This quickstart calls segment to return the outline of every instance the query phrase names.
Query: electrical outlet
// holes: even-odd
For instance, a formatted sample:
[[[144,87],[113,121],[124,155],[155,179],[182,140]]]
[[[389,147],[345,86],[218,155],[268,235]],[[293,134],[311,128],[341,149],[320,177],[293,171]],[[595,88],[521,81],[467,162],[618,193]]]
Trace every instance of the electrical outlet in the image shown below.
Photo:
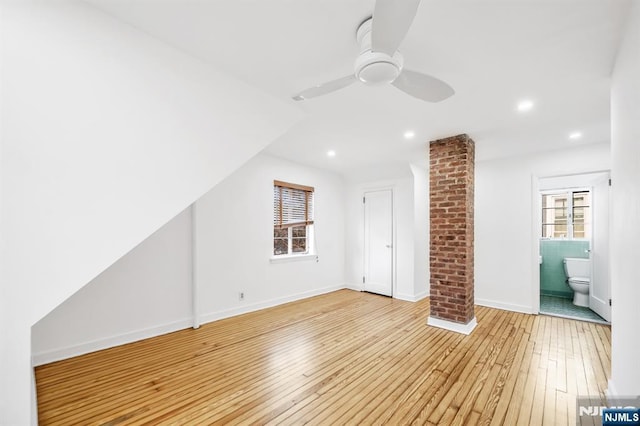
[[[244,292],[239,292],[239,301],[244,301]]]

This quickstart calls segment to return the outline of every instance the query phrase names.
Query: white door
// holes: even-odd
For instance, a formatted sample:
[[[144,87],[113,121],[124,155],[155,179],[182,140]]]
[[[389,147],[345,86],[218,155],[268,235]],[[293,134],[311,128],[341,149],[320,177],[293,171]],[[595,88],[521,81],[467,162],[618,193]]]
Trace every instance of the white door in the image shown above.
[[[364,221],[365,225],[364,236],[364,271],[363,282],[365,291],[371,292],[388,296],[392,296],[393,256],[393,219],[392,190],[379,190],[365,193],[363,198],[364,206]]]
[[[590,285],[589,304],[591,309],[606,320],[610,322],[611,310],[610,304],[609,249],[609,175],[607,174],[593,184],[592,198],[593,212],[593,238],[591,246],[591,253],[592,277]]]

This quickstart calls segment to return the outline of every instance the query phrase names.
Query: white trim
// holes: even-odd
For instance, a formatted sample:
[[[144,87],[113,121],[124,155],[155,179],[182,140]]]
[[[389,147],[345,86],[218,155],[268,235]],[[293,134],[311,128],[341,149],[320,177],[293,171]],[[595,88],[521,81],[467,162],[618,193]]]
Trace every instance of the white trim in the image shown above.
[[[400,293],[394,294],[394,298],[401,300],[412,302],[416,302],[421,300],[428,296],[428,292],[424,291],[415,295]]]
[[[193,318],[187,318],[185,319],[162,325],[134,331],[105,338],[98,339],[76,345],[66,347],[33,354],[33,365],[37,366],[105,349],[173,332],[191,327],[193,323]]]
[[[80,344],[38,353],[32,355],[32,363],[34,367],[106,349],[189,328],[193,326],[193,317],[158,326],[152,327],[105,338],[98,339]],[[282,297],[227,310],[200,315],[201,324],[210,322],[282,304],[323,294],[350,287],[338,285],[305,292],[290,296]]]
[[[367,187],[362,188],[361,197],[365,199],[367,193],[374,192],[391,191],[392,236],[391,249],[392,250],[391,293],[389,297],[394,297],[397,290],[397,225],[396,220],[397,216],[395,199],[396,195],[396,184],[388,184],[390,185],[377,186],[369,188]],[[365,247],[366,235],[365,203],[363,201],[362,208],[362,217],[363,235],[362,246],[363,250],[362,255],[362,274],[364,278],[367,275]],[[363,285],[361,291],[365,291],[365,285]]]
[[[532,313],[538,314],[540,310],[540,274],[539,265],[541,229],[542,224],[540,180],[585,175],[589,175],[608,174],[610,178],[611,169],[604,169],[602,170],[586,170],[578,171],[573,173],[565,174],[539,175],[535,173],[531,175],[531,196],[533,212],[532,213],[532,247],[531,258],[532,270],[531,279]],[[579,188],[584,188],[584,184],[577,187],[567,187],[568,189]],[[608,198],[611,200],[611,193]]]
[[[190,206],[191,220],[191,276],[192,298],[192,328],[197,330],[200,326],[199,307],[199,300],[198,271],[198,266],[197,261],[198,257],[197,246],[197,219],[196,204],[195,202]]]
[[[363,287],[363,285],[361,283],[357,284],[349,283],[345,283],[344,286],[345,289],[348,289],[356,291],[360,291],[360,292],[364,290]]]
[[[285,263],[298,261],[311,260],[319,261],[318,254],[303,254],[301,255],[285,255],[275,256],[270,258],[270,263],[274,264],[277,263]]]
[[[484,299],[475,299],[475,304],[478,305],[498,309],[528,314],[535,314],[534,308],[527,306],[501,302]]]
[[[531,253],[531,301],[532,305],[528,311],[524,311],[507,307],[503,307],[488,305],[483,306],[497,307],[499,309],[513,310],[520,312],[538,314],[540,310],[540,242],[542,222],[540,187],[540,181],[541,177],[535,174],[531,174],[531,181],[532,216],[531,231],[532,240]],[[491,301],[485,301],[488,303],[496,303]],[[479,301],[475,302],[482,305]],[[509,307],[509,304],[504,305]]]
[[[477,325],[477,322],[475,316],[468,324],[463,324],[445,320],[440,319],[429,316],[427,322],[428,325],[467,335],[469,335]]]
[[[304,292],[289,296],[285,296],[264,301],[242,306],[201,315],[202,323],[207,323],[251,312],[276,306],[286,303],[308,298],[315,296],[332,292],[337,290],[344,289],[344,286],[338,285]]]

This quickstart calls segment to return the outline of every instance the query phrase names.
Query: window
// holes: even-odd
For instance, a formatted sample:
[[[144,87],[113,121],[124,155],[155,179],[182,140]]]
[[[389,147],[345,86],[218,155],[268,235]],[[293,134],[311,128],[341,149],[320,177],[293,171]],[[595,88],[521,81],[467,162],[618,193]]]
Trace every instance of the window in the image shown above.
[[[307,186],[278,181],[274,181],[274,196],[273,200],[274,210],[274,233],[273,256],[311,254],[313,232],[313,210],[314,188]]]
[[[591,238],[591,205],[590,201],[591,195],[589,190],[581,190],[577,191],[566,191],[542,194],[542,238]]]

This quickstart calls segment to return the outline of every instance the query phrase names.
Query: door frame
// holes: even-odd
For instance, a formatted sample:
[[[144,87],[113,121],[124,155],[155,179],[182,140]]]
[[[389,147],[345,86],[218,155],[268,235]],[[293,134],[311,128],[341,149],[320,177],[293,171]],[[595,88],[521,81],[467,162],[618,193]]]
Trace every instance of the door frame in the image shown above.
[[[592,227],[593,236],[590,247],[591,271],[592,282],[596,281],[595,278],[595,270],[602,274],[601,268],[605,271],[607,285],[605,299],[602,306],[603,313],[593,308],[593,299],[597,300],[592,291],[594,286],[590,286],[589,293],[589,305],[590,309],[600,315],[606,320],[611,322],[611,277],[610,273],[611,247],[610,233],[611,213],[611,188],[607,181],[611,182],[611,173],[609,172],[592,183],[591,189],[592,193],[593,215],[595,219],[596,211],[595,207],[596,201],[600,207],[602,203],[598,201],[598,194],[595,194],[596,185],[603,185],[608,188],[606,196],[606,212],[607,222],[604,226],[606,233],[609,237],[606,244],[608,261],[607,268],[602,268],[603,265],[595,262],[594,252],[599,256],[603,256],[600,248],[603,244],[603,239],[596,239],[596,235],[602,231],[603,224],[594,220]]]
[[[586,170],[573,173],[561,174],[540,175],[534,174],[531,175],[531,183],[532,219],[531,223],[532,247],[531,259],[532,271],[531,289],[532,301],[532,314],[540,314],[540,271],[539,267],[540,245],[540,232],[542,224],[540,180],[550,178],[557,178],[606,173],[610,175],[612,170],[608,169],[600,170]],[[590,187],[593,191],[593,184],[583,185],[583,187]],[[611,215],[609,213],[609,222],[606,226],[610,226]],[[610,296],[611,284],[609,280],[609,287],[608,292]],[[593,246],[594,242],[592,237],[590,245]],[[610,259],[610,251],[609,253],[609,261]]]
[[[395,298],[397,291],[397,237],[397,233],[395,191],[395,185],[389,185],[385,186],[366,187],[361,190],[361,199],[365,198],[367,193],[387,190],[391,192],[392,236],[392,249],[391,293],[392,293],[390,297]],[[366,231],[365,210],[365,203],[362,201],[362,239],[361,243],[362,253],[362,277],[365,276],[366,269],[365,246]],[[365,291],[364,283],[361,284],[362,291]]]

